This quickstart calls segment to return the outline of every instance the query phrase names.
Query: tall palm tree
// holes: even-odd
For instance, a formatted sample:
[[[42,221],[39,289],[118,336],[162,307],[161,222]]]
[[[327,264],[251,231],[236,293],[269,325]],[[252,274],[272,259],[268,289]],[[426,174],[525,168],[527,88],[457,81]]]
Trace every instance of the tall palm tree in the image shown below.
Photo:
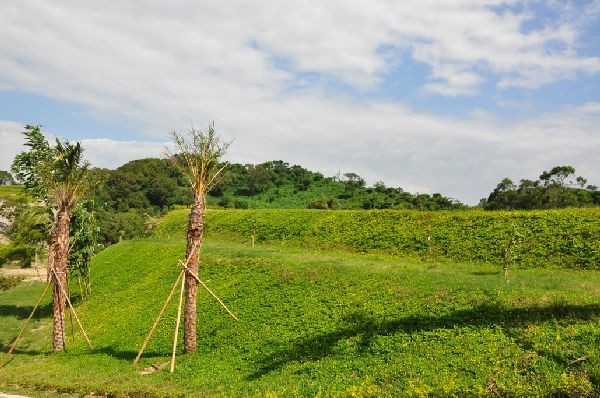
[[[65,316],[67,276],[67,266],[69,251],[69,231],[71,215],[74,207],[83,197],[101,182],[97,179],[91,179],[89,163],[83,160],[83,149],[80,143],[61,142],[58,138],[54,146],[50,146],[41,131],[40,126],[26,126],[26,145],[31,149],[16,156],[12,168],[24,183],[26,189],[36,197],[51,207],[54,217],[49,248],[48,263],[50,279],[53,284],[53,348],[55,352],[63,351],[65,347]]]
[[[204,228],[205,202],[205,196],[218,180],[225,166],[221,161],[230,143],[223,143],[214,130],[214,122],[205,130],[197,130],[193,128],[184,136],[176,132],[171,133],[177,154],[167,150],[169,157],[174,165],[186,179],[193,193],[193,201],[187,227],[187,238],[186,259],[188,260],[185,281],[184,334],[184,349],[187,353],[196,351],[196,300],[198,288],[198,282],[194,276],[198,276],[199,264],[199,252],[202,244]]]

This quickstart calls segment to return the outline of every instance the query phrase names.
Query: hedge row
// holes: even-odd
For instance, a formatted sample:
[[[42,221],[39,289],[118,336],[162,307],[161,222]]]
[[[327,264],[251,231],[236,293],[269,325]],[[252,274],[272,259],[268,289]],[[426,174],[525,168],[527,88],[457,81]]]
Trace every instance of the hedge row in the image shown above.
[[[559,210],[494,212],[471,211],[453,212],[420,212],[377,210],[367,211],[273,210],[213,210],[208,212],[206,220],[208,233],[234,235],[250,238],[253,234],[257,241],[274,242],[281,241],[304,246],[319,248],[342,248],[360,252],[382,252],[394,255],[425,258],[444,258],[465,261],[480,261],[503,265],[508,255],[518,267],[552,267],[600,269],[600,208]],[[168,234],[184,232],[187,215],[186,210],[170,212],[159,227],[159,233]]]

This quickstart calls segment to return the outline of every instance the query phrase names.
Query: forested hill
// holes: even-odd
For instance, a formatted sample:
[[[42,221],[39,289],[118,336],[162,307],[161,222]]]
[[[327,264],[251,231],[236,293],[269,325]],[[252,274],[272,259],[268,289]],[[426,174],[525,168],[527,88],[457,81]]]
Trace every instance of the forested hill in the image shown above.
[[[299,208],[340,209],[403,209],[436,210],[456,209],[466,207],[457,201],[439,194],[412,194],[400,188],[386,187],[383,182],[378,182],[372,187],[367,187],[364,179],[354,173],[347,173],[338,177],[326,177],[319,173],[278,160],[255,165],[229,164],[226,169],[222,180],[209,192],[208,205],[213,207],[234,208]],[[110,172],[104,191],[98,199],[113,209],[121,211],[138,208],[159,210],[167,206],[189,204],[191,197],[182,177],[167,160],[150,158],[132,161]]]

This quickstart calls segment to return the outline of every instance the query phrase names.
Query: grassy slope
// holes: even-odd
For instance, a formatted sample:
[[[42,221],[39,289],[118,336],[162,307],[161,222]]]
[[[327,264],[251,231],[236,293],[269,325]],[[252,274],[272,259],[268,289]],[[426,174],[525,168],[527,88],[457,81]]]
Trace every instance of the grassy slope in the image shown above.
[[[600,208],[534,211],[489,212],[477,211],[453,211],[431,212],[383,210],[359,211],[337,211],[296,209],[224,210],[210,210],[207,215],[207,230],[214,235],[250,240],[253,234],[258,242],[279,243],[283,242],[314,249],[339,249],[364,253],[380,253],[431,260],[472,261],[503,264],[507,256],[507,248],[512,246],[512,263],[509,267],[534,268],[544,267],[551,268],[600,269]],[[160,236],[171,236],[185,227],[189,210],[175,210],[164,216],[156,232]]]
[[[78,310],[96,348],[90,354],[80,335],[67,354],[49,355],[49,329],[27,332],[19,353],[0,373],[0,383],[17,383],[66,391],[169,395],[268,395],[272,391],[284,396],[311,396],[320,392],[345,396],[418,395],[434,391],[439,394],[482,395],[503,391],[523,396],[591,388],[600,391],[600,280],[598,271],[518,270],[505,280],[496,269],[476,265],[415,263],[384,257],[336,252],[312,252],[290,248],[263,246],[253,249],[238,243],[209,240],[205,246],[201,276],[242,320],[235,323],[205,294],[200,294],[199,353],[179,356],[175,375],[162,371],[144,377],[130,364],[177,274],[176,260],[184,250],[180,238],[169,238],[123,242],[106,250],[95,257],[93,271],[94,290],[92,299],[80,305]],[[41,285],[26,285],[0,294],[0,343],[5,350],[39,293]],[[175,309],[173,305],[147,349],[140,368],[169,360]],[[37,320],[34,328],[49,324],[48,319]]]

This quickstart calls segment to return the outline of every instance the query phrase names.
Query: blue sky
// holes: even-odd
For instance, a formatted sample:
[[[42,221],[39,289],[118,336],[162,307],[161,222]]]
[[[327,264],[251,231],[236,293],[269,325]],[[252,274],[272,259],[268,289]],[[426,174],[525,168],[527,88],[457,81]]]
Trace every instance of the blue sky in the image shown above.
[[[81,104],[41,95],[37,93],[18,90],[2,90],[0,94],[0,119],[21,121],[31,124],[42,124],[44,129],[58,133],[62,138],[75,140],[87,138],[121,138],[125,134],[135,137],[137,122],[123,118],[111,120],[107,118],[95,117],[89,109]]]
[[[82,141],[93,164],[113,168],[131,159],[159,155],[170,131],[203,126],[213,120],[225,139],[235,139],[228,156],[231,161],[255,163],[278,158],[332,175],[340,171],[357,173],[372,183],[378,180],[416,192],[440,192],[472,204],[488,194],[502,177],[531,178],[557,164],[570,164],[596,185],[600,185],[600,132],[600,1],[477,1],[473,0],[408,2],[364,1],[216,2],[134,3],[109,2],[101,6],[63,1],[8,0],[0,18],[0,169],[6,169],[22,143],[20,132],[24,124],[42,124],[49,135]]]

